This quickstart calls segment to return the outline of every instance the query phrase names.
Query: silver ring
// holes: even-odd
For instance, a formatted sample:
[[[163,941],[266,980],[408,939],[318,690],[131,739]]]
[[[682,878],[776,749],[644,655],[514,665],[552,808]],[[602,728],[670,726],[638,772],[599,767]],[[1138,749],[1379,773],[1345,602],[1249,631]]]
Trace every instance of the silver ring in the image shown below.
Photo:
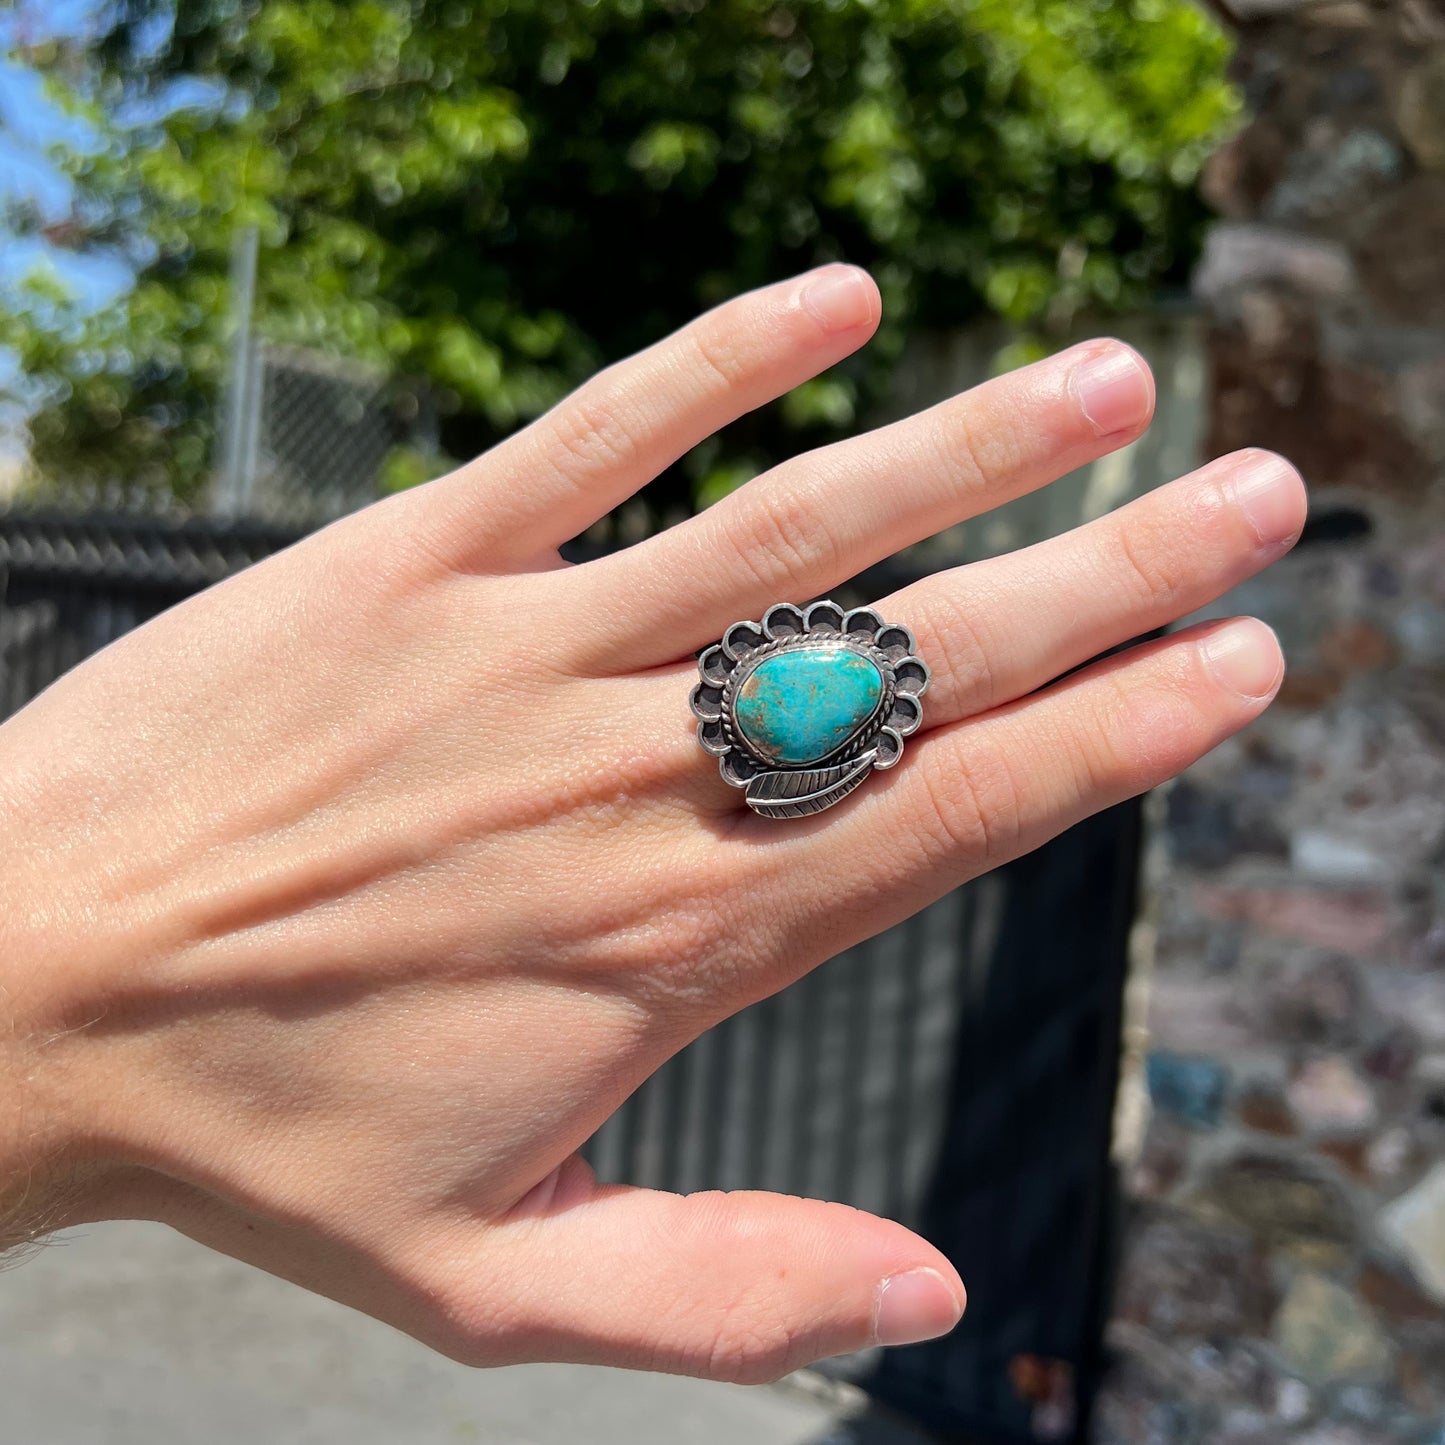
[[[828,600],[802,608],[783,602],[770,607],[760,621],[738,621],[698,656],[699,679],[689,698],[701,747],[717,759],[723,780],[746,791],[746,803],[760,815],[776,818],[806,817],[839,803],[877,769],[889,769],[900,760],[905,738],[918,729],[930,673],[914,652],[914,640],[907,627],[884,623],[871,608],[847,610]]]

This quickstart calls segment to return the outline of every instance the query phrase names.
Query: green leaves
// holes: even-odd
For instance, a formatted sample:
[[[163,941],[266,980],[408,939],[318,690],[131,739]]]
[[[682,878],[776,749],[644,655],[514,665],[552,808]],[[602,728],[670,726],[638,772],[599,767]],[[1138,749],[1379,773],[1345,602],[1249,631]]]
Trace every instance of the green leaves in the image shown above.
[[[675,0],[647,6],[632,0],[193,0],[168,32],[166,0],[130,0],[108,35],[33,57],[105,134],[104,145],[71,159],[79,188],[72,244],[118,246],[138,258],[139,285],[107,314],[80,318],[57,302],[22,306],[7,327],[45,399],[35,425],[35,458],[55,478],[125,475],[189,495],[204,483],[215,399],[224,374],[226,271],[237,225],[260,230],[257,325],[262,336],[367,360],[429,383],[440,401],[445,451],[466,456],[541,411],[600,363],[637,348],[721,297],[836,256],[869,265],[886,289],[886,331],[868,353],[692,458],[660,488],[659,507],[706,483],[708,494],[784,452],[852,426],[879,392],[907,327],[955,325],[987,310],[1039,327],[1077,311],[1129,305],[1185,271],[1202,213],[1190,190],[1202,159],[1233,122],[1237,101],[1223,77],[1225,43],[1190,0]]]

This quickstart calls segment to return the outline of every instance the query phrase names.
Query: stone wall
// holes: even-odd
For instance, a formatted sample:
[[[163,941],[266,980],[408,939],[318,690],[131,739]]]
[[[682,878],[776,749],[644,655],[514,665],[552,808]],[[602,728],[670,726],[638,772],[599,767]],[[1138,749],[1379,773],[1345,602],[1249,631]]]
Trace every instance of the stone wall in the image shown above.
[[[1438,0],[1234,0],[1238,72],[1252,119],[1212,163],[1206,189],[1219,214],[1196,283],[1211,320],[1211,452],[1264,444],[1290,455],[1312,485],[1312,522],[1296,554],[1213,611],[1256,611],[1279,630],[1291,667],[1280,701],[1259,723],[1191,771],[1160,801],[1162,848],[1152,896],[1153,964],[1147,990],[1149,1120],[1130,1177],[1132,1195],[1110,1342],[1115,1363],[1094,1436],[1121,1445],[1299,1441],[1312,1445],[1445,1444],[1445,534],[1445,5]]]

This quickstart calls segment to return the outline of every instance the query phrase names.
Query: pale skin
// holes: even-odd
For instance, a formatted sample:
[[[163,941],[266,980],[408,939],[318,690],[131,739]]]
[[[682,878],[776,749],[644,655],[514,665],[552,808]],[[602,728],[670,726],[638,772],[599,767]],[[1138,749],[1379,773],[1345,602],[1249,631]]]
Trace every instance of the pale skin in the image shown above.
[[[754,817],[697,746],[687,702],[695,651],[775,601],[820,597],[874,561],[1130,442],[1148,425],[1154,395],[1145,364],[1119,342],[1090,342],[875,432],[785,462],[696,518],[615,556],[568,568],[556,549],[720,426],[825,369],[867,341],[879,318],[878,292],[863,272],[837,265],[738,298],[591,382],[525,431],[442,480],[374,506],[165,615],[97,655],[0,728],[0,1212],[18,1234],[110,1218],[148,1218],[377,1317],[470,1364],[569,1359],[755,1382],[835,1353],[943,1333],[963,1311],[964,1285],[943,1255],[901,1226],[834,1204],[753,1193],[682,1196],[596,1184],[574,1151],[675,1050],[726,1015],[1091,813],[1164,781],[1259,715],[1278,690],[1284,664],[1270,629],[1248,618],[1178,632],[1054,681],[1094,656],[1194,611],[1286,552],[1304,524],[1304,488],[1288,464],[1262,451],[1224,457],[1073,533],[877,598],[882,616],[910,626],[934,672],[923,725],[898,766],[819,818],[783,823]]]

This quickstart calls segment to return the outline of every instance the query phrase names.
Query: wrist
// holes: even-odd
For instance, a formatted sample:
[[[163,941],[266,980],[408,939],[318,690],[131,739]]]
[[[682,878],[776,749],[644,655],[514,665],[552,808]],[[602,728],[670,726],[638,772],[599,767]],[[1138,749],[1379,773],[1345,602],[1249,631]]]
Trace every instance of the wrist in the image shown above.
[[[39,1104],[44,1090],[39,1081],[33,1033],[17,1002],[24,993],[23,974],[4,929],[0,928],[0,1057],[0,1256],[15,1246],[28,1243],[57,1226],[56,1211],[64,1194],[66,1148],[59,1136],[58,1120]]]
[[[107,1171],[99,1150],[88,1143],[77,1061],[87,1021],[73,986],[77,970],[66,965],[86,956],[86,946],[76,934],[82,911],[67,907],[64,867],[39,865],[44,829],[32,792],[23,786],[25,759],[17,755],[12,725],[0,730],[0,979],[0,1254],[84,1217],[95,1217],[96,1185]]]

